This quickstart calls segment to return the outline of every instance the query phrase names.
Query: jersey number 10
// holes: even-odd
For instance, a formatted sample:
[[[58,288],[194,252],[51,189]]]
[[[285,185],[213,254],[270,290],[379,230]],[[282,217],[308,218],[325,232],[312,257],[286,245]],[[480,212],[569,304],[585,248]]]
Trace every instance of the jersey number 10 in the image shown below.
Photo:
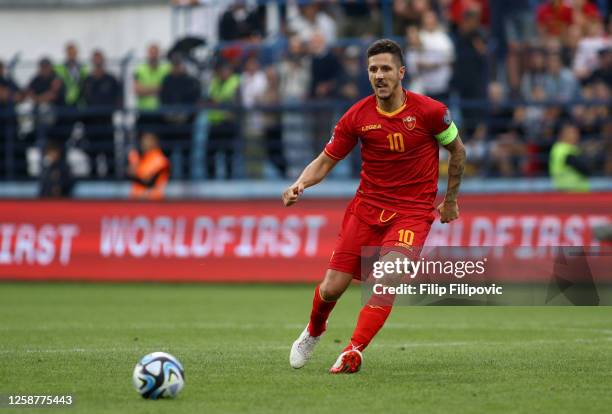
[[[404,138],[402,133],[396,132],[397,133],[388,134],[387,139],[388,137],[389,142],[390,150],[394,152],[403,152],[405,151],[404,142]]]

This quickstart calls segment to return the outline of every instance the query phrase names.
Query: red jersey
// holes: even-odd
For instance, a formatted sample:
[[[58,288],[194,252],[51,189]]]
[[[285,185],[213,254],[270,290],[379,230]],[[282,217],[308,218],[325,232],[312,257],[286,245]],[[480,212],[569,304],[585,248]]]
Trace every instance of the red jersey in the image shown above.
[[[329,142],[325,148],[325,153],[330,157],[337,160],[343,159],[360,140],[362,160],[361,181],[356,195],[362,200],[380,208],[407,214],[423,212],[431,213],[437,192],[439,161],[439,144],[446,145],[457,137],[457,130],[445,105],[428,97],[405,90],[406,97],[405,104],[392,113],[387,113],[377,107],[376,98],[372,95],[358,102],[349,109],[339,121]]]
[[[558,6],[548,3],[543,4],[537,9],[536,16],[537,23],[550,35],[558,35],[566,28],[573,23],[573,12],[572,8],[564,4]]]

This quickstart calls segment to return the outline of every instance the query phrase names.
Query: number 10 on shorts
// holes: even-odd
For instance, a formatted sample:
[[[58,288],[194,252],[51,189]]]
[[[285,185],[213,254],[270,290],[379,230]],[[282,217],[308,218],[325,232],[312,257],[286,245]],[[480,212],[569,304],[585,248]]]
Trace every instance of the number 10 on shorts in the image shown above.
[[[411,230],[407,229],[403,229],[398,231],[399,235],[399,241],[407,245],[412,245],[414,240],[414,232]]]

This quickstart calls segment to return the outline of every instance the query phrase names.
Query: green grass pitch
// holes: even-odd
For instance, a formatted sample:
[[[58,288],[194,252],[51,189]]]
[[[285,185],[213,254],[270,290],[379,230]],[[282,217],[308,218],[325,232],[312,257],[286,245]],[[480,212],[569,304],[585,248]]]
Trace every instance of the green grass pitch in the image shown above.
[[[75,407],[50,412],[97,413],[234,413],[246,412],[311,413],[592,413],[610,412],[612,405],[612,307],[558,307],[554,308],[506,307],[398,307],[365,355],[363,371],[353,376],[332,376],[326,372],[350,336],[360,305],[359,288],[351,289],[333,312],[327,332],[310,363],[302,370],[292,370],[288,363],[289,346],[307,322],[313,286],[242,285],[84,284],[4,284],[0,285],[0,394],[75,394]],[[131,374],[137,359],[147,353],[162,350],[172,353],[183,362],[186,372],[186,387],[176,401],[144,401],[131,386]],[[43,412],[39,409],[10,409],[11,413]]]

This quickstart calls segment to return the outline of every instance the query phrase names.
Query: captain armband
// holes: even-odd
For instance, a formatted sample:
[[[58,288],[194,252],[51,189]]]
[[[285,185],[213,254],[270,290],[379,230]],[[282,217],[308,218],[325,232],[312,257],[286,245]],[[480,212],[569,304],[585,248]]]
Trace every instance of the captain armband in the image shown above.
[[[440,133],[435,135],[436,140],[442,145],[447,145],[451,143],[458,135],[458,130],[454,122],[451,122],[448,128]]]

